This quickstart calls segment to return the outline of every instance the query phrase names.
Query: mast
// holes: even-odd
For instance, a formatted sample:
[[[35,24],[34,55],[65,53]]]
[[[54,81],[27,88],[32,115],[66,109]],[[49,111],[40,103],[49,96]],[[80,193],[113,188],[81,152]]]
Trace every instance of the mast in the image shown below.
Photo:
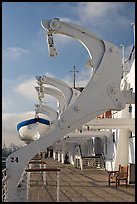
[[[73,70],[70,70],[70,72],[73,72],[73,82],[74,90],[76,87],[75,85],[76,81],[76,72],[80,72],[77,70],[76,71],[75,65]]]

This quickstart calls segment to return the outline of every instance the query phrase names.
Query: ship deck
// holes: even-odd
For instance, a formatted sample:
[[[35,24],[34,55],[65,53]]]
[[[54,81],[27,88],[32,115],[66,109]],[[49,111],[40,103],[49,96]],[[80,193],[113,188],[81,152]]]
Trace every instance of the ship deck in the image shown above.
[[[43,160],[45,161],[48,168],[56,168],[60,169],[59,174],[59,189],[58,202],[135,202],[135,185],[128,185],[127,189],[125,185],[120,185],[116,190],[115,184],[111,184],[111,186],[108,186],[107,177],[107,172],[103,170],[87,169],[82,170],[75,168],[70,164],[63,164],[57,161],[52,158],[47,158]],[[42,177],[43,172],[36,172],[30,174],[30,186],[28,192],[28,202],[57,202],[57,172],[50,171],[46,173],[46,186],[44,183]]]

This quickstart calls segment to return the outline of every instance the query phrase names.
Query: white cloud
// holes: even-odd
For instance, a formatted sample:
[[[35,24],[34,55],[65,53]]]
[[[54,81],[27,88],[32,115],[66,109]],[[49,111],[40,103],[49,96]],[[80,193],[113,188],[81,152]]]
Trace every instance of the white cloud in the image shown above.
[[[56,34],[58,35],[53,35],[54,44],[55,48],[57,48],[61,49],[63,45],[64,46],[68,45],[68,44],[73,42],[75,40],[73,38],[65,35]]]
[[[37,92],[35,91],[35,87],[37,84],[36,85],[36,80],[35,78],[31,78],[31,79],[26,80],[19,84],[17,88],[16,86],[16,90],[15,88],[14,91],[20,93],[20,94],[25,96],[30,99],[36,99],[37,97]]]
[[[80,2],[78,5],[77,10],[81,22],[85,24],[98,25],[102,26],[101,21],[103,24],[103,26],[111,22],[112,23],[113,21],[113,25],[116,24],[128,25],[127,24],[128,18],[122,16],[122,9],[123,11],[125,4],[126,6],[126,2],[122,3],[124,2]]]
[[[22,56],[30,54],[29,53],[29,51],[20,47],[7,47],[9,48],[5,48],[3,51],[3,59],[6,59],[4,58],[12,60],[17,60],[21,58]]]
[[[2,111],[6,110],[11,104],[12,102],[12,100],[6,100],[3,96],[2,98]]]
[[[36,78],[32,77],[32,78],[27,79],[20,83],[14,90],[14,91],[19,93],[19,94],[23,95],[29,99],[33,99],[32,100],[37,98],[37,93],[35,89],[35,86],[38,86]],[[54,75],[48,72],[45,74],[45,75],[49,77],[55,78],[54,77]]]
[[[81,11],[84,11],[82,13],[87,14],[83,16],[81,13],[81,18],[82,17],[86,19],[91,18],[91,19],[94,18],[100,18],[106,16],[109,10],[112,9],[116,11],[117,11],[118,7],[119,9],[120,4],[115,3],[101,2],[97,3],[99,2],[80,2],[79,5],[79,11],[83,10]]]

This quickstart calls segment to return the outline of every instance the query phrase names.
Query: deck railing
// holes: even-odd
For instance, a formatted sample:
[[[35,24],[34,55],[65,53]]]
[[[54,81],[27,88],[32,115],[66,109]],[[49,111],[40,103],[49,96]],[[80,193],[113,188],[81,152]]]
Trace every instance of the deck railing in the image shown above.
[[[102,157],[101,156],[97,157],[98,156],[95,156],[91,157],[83,157],[83,168],[95,168],[104,169],[104,161]]]
[[[59,179],[60,181],[60,169],[56,168],[47,168],[46,163],[46,162],[39,160],[31,160],[24,170],[24,171],[18,183],[17,188],[17,196],[16,200],[19,202],[29,202],[29,196],[30,182],[30,174],[33,173],[42,173],[43,183],[45,186],[47,185],[46,180],[46,172],[56,172],[57,178],[57,184],[56,182],[57,188],[57,202],[59,202],[59,193],[60,189],[59,188],[60,184]],[[2,170],[2,202],[10,202],[8,199],[8,191],[7,184],[8,178],[7,174],[7,170],[6,168]]]
[[[2,202],[6,202],[7,200],[7,191],[8,193],[7,184],[7,172],[6,174],[7,169],[6,168],[2,170]]]
[[[103,158],[99,156],[97,157],[98,156],[87,157],[75,156],[75,158],[74,167],[78,168],[82,170],[85,169],[93,168],[100,169],[105,169],[104,160]]]

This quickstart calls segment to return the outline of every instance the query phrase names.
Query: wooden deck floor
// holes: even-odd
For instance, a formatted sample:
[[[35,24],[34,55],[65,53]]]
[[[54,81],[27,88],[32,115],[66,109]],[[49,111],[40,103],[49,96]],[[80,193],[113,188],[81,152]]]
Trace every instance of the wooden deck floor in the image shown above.
[[[47,158],[43,161],[45,161],[48,167],[55,167],[60,168],[60,183],[59,198],[59,202],[135,202],[135,185],[130,185],[126,188],[123,184],[116,189],[113,184],[109,188],[107,180],[107,174],[105,171],[97,170],[84,170],[82,171],[73,167],[71,164],[63,164],[51,158]],[[42,173],[35,172],[37,173],[31,173],[30,181],[30,185],[28,197],[28,202],[57,202],[57,177],[56,172],[46,172],[46,180],[47,182],[45,186],[42,177]]]

